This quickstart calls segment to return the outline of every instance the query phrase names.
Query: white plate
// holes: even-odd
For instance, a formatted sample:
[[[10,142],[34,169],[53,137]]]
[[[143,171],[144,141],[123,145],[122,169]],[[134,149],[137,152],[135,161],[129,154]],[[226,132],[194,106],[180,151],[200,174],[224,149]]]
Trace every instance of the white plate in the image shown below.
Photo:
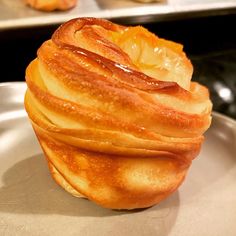
[[[213,117],[213,123],[206,135],[206,139],[200,154],[194,161],[185,181],[178,191],[161,203],[151,208],[137,211],[115,211],[102,208],[87,200],[75,198],[60,188],[51,178],[41,150],[38,144],[23,107],[23,98],[26,87],[24,83],[8,83],[0,85],[0,235],[31,235],[46,235],[113,236],[154,236],[158,235],[183,236],[236,236],[236,121],[215,113]]]

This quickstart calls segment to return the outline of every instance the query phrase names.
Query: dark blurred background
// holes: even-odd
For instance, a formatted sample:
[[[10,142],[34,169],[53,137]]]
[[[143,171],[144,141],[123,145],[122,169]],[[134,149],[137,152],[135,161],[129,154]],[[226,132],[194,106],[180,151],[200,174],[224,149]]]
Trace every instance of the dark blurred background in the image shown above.
[[[199,81],[203,84],[207,85],[210,90],[212,99],[214,104],[214,110],[225,114],[236,119],[236,36],[235,32],[236,24],[236,13],[215,16],[189,17],[185,19],[177,20],[171,20],[144,24],[142,25],[161,37],[175,41],[183,44],[186,53],[191,59],[194,66],[194,71],[193,80]],[[1,77],[0,82],[17,81],[24,81],[25,68],[32,59],[36,57],[37,48],[46,40],[50,38],[53,32],[58,26],[52,26],[0,31],[0,43]],[[126,22],[118,22],[123,24]]]

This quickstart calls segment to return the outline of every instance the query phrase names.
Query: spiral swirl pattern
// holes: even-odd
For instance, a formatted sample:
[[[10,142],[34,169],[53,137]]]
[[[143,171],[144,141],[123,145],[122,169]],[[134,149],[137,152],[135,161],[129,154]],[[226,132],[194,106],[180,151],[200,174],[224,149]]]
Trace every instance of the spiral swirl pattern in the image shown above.
[[[203,139],[203,134],[210,125],[212,106],[207,88],[195,82],[191,82],[192,66],[182,49],[182,45],[159,38],[142,27],[127,27],[115,24],[105,20],[92,18],[77,18],[64,24],[56,30],[51,39],[47,41],[39,48],[37,58],[31,62],[26,71],[26,79],[28,87],[25,98],[25,106],[38,139],[47,158],[52,175],[57,182],[69,192],[76,196],[83,196],[107,208],[120,209],[129,209],[146,207],[156,204],[178,188],[183,180],[192,161],[199,153]]]

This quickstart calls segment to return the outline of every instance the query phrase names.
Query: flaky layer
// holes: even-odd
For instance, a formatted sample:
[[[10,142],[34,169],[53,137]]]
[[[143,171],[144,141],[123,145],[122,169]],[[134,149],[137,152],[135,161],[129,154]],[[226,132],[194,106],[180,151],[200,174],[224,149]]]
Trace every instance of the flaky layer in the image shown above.
[[[142,157],[130,158],[129,156],[109,155],[89,152],[63,144],[52,139],[43,133],[34,126],[42,147],[47,157],[52,175],[58,184],[59,184],[68,192],[77,197],[81,197],[85,196],[103,207],[115,209],[130,209],[148,207],[157,203],[174,191],[184,179],[188,166],[186,163],[182,163],[175,159],[174,155],[170,153],[160,153],[159,158],[153,157]]]
[[[74,193],[79,193],[103,206],[111,208],[125,208],[130,209],[151,206],[167,196],[177,188],[182,181],[191,162],[198,155],[203,139],[203,134],[210,125],[211,118],[210,113],[212,107],[207,89],[196,82],[191,82],[192,66],[183,51],[182,45],[159,38],[141,27],[126,27],[114,24],[105,20],[90,18],[78,18],[70,21],[61,26],[54,34],[51,40],[45,42],[38,51],[38,57],[27,67],[26,78],[28,88],[25,98],[25,106],[41,145],[47,157],[52,174],[56,181],[69,191],[73,188]]]

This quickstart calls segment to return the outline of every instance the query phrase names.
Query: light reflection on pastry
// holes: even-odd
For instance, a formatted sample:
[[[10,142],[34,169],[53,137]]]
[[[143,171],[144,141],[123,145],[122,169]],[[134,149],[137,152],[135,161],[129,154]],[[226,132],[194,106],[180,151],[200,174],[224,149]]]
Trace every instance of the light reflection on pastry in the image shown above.
[[[183,51],[182,45],[159,38],[142,27],[128,27],[117,25],[105,20],[92,18],[78,18],[63,24],[53,35],[51,40],[45,41],[38,51],[38,57],[27,66],[26,79],[28,87],[25,98],[25,106],[36,134],[48,161],[51,173],[56,182],[69,192],[76,196],[83,196],[106,208],[121,209],[129,209],[149,207],[156,204],[176,190],[184,179],[193,159],[198,155],[203,141],[203,134],[209,127],[211,120],[211,112],[212,106],[207,88],[195,82],[191,82],[193,67]]]
[[[77,0],[25,0],[26,4],[36,9],[44,11],[62,10],[67,10],[74,7],[76,4]]]

